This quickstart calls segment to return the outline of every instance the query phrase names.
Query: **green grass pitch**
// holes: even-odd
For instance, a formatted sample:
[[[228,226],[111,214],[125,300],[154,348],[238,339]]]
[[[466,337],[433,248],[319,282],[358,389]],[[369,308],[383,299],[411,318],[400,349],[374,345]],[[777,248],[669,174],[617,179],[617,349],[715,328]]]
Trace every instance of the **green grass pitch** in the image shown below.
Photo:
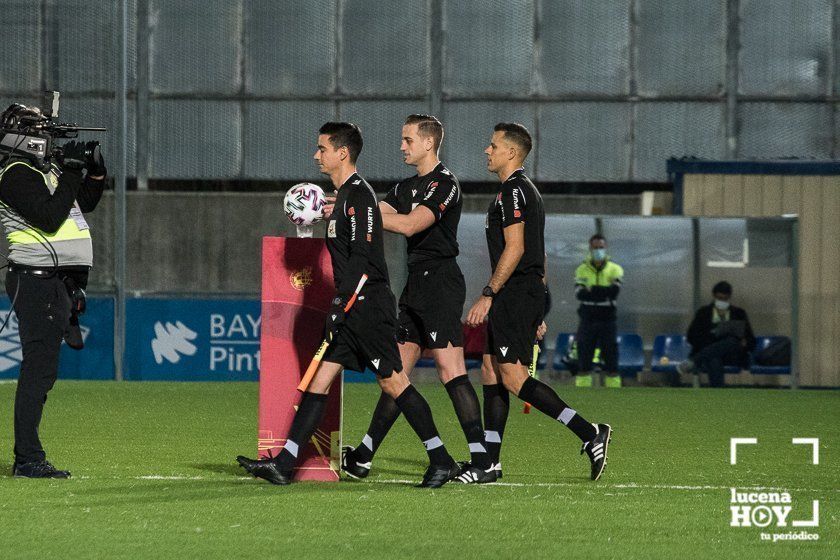
[[[836,558],[840,517],[840,391],[718,390],[626,388],[620,390],[560,388],[561,396],[590,420],[611,423],[615,430],[607,470],[601,482],[588,481],[588,462],[579,455],[579,443],[567,429],[535,411],[523,416],[521,402],[513,398],[502,458],[505,475],[501,484],[465,487],[451,484],[434,491],[412,488],[426,465],[425,452],[403,419],[399,421],[377,455],[370,479],[277,487],[244,476],[233,460],[238,453],[256,453],[257,384],[251,383],[129,383],[60,381],[51,394],[40,432],[53,462],[75,476],[66,482],[11,479],[13,383],[0,385],[0,444],[0,558],[444,558],[518,558]],[[790,528],[730,527],[730,488],[767,487],[787,490],[793,498],[791,518],[809,519],[812,499],[820,502],[820,526],[806,530],[819,535],[819,541],[763,541],[760,534],[795,532]],[[344,441],[356,445],[366,429],[378,393],[374,385],[348,385],[345,390]],[[436,384],[419,386],[430,403],[445,442],[458,459],[466,458],[466,446],[445,391]],[[729,437],[757,437],[759,445],[740,447],[738,465],[729,465]],[[820,465],[811,465],[811,447],[790,444],[793,437],[820,437]]]

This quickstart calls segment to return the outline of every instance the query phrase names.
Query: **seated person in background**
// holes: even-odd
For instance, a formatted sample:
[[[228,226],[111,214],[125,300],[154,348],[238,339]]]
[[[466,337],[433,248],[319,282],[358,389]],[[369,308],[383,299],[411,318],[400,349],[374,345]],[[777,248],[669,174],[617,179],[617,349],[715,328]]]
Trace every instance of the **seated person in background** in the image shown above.
[[[713,302],[698,309],[688,329],[687,340],[692,345],[692,352],[689,359],[678,364],[678,371],[682,374],[691,373],[695,371],[708,373],[709,378],[709,386],[720,387],[724,385],[724,365],[748,367],[749,352],[755,346],[755,338],[746,313],[744,309],[730,305],[732,287],[728,282],[720,281],[713,288]]]

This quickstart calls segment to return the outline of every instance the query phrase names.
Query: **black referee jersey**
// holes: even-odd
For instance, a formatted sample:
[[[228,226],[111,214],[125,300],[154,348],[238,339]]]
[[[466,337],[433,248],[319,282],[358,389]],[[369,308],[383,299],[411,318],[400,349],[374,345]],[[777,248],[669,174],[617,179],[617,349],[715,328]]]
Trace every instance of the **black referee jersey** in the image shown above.
[[[511,277],[513,279],[517,277],[532,275],[544,276],[545,249],[544,244],[545,212],[541,195],[535,186],[520,167],[501,186],[500,191],[489,206],[486,223],[486,235],[492,268],[494,272],[505,246],[504,228],[524,221],[524,231],[525,251]]]
[[[353,293],[362,275],[367,273],[368,277],[366,286],[389,285],[389,278],[384,253],[381,216],[374,191],[367,182],[355,172],[339,188],[335,204],[335,208],[327,223],[326,244],[332,258],[334,281],[337,295],[345,299]]]
[[[432,171],[422,176],[414,176],[402,181],[387,193],[383,201],[401,214],[408,214],[419,205],[425,206],[434,214],[435,222],[432,226],[409,237],[407,241],[408,261],[409,268],[413,268],[444,259],[457,257],[459,250],[457,236],[462,207],[461,189],[457,179],[441,162]]]

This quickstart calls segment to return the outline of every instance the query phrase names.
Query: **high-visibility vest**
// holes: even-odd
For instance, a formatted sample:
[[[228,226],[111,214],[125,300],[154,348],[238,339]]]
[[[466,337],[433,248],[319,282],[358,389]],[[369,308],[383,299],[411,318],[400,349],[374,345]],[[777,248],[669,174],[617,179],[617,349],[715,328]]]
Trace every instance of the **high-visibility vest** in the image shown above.
[[[621,266],[607,259],[601,269],[596,268],[590,257],[578,266],[575,273],[576,292],[584,288],[590,289],[596,286],[605,287],[622,283],[624,272]],[[600,301],[594,301],[584,300],[580,302],[579,312],[591,318],[614,316],[616,304],[615,299],[605,299]]]
[[[616,263],[608,259],[605,262],[603,268],[597,270],[590,257],[577,267],[575,274],[575,281],[576,285],[582,285],[587,288],[598,286],[608,287],[617,281],[620,283],[623,281],[624,272],[622,267]]]
[[[32,225],[14,209],[0,201],[0,220],[5,228],[9,249],[9,261],[27,266],[51,268],[55,265],[62,266],[92,266],[92,243],[89,227],[76,201],[68,214],[68,216],[56,232],[48,233]],[[42,177],[51,195],[58,186],[58,176],[53,169],[47,175],[24,161],[16,161],[6,166],[0,173],[0,183],[4,180],[5,173],[15,165],[23,165]]]

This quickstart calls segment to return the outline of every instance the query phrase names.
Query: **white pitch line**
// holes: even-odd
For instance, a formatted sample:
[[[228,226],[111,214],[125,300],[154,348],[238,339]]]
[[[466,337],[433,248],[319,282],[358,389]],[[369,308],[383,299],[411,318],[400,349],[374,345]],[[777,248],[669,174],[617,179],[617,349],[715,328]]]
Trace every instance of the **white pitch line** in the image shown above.
[[[686,491],[727,491],[734,487],[740,490],[765,491],[826,492],[840,493],[840,489],[829,489],[795,488],[776,486],[745,486],[736,484],[727,486],[701,485],[669,485],[628,483],[608,484],[600,483],[591,485],[587,482],[575,483],[553,482],[537,482],[531,483],[509,482],[494,482],[492,483],[471,486],[492,487],[535,488],[580,488],[588,486],[589,488],[618,489],[661,490]],[[85,476],[73,477],[78,480],[140,480],[163,481],[208,481],[231,480],[242,482],[254,480],[252,476],[237,476],[227,479],[220,479],[216,477],[176,475],[142,475],[129,477],[97,477]],[[354,484],[376,484],[409,485],[417,484],[420,480],[400,479],[373,479],[362,481],[353,481]]]
[[[727,486],[714,486],[706,485],[700,486],[678,485],[650,485],[633,483],[619,484],[607,484],[599,483],[591,486],[591,488],[624,489],[655,489],[685,491],[720,490],[729,490],[734,487],[740,490],[769,491],[823,492],[824,491],[840,493],[840,489],[828,490],[821,490],[806,488],[799,488],[731,485]],[[587,482],[579,483],[527,483],[493,482],[476,486],[489,487],[537,487],[541,488],[564,487],[571,487],[578,488],[586,486]],[[396,479],[364,481],[368,483],[391,484],[414,484],[418,481]]]

